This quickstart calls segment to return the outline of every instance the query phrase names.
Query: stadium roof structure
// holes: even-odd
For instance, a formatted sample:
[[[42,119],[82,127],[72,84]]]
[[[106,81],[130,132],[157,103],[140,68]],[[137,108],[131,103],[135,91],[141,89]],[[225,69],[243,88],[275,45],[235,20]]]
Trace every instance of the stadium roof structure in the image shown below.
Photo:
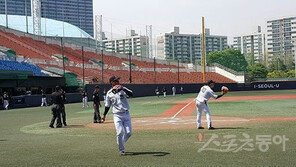
[[[43,36],[58,37],[62,37],[83,38],[94,38],[78,27],[74,25],[61,21],[45,18],[41,18],[41,35]],[[19,31],[25,32],[27,31],[26,24],[26,16],[14,15],[8,15],[8,27]],[[33,34],[33,20],[31,16],[27,16],[28,18],[28,32],[32,34]],[[6,26],[6,15],[2,14],[0,14],[0,26]]]

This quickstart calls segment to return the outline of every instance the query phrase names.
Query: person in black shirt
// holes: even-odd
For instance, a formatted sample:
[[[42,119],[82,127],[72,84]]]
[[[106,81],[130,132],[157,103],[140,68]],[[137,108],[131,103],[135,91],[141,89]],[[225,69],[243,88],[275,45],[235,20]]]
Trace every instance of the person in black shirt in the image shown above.
[[[66,119],[65,107],[64,103],[66,103],[66,92],[62,90],[62,97],[63,101],[61,113],[62,117],[62,119],[64,126],[67,126]]]
[[[106,96],[107,92],[106,91],[104,87],[103,94],[104,102],[106,100]]]
[[[166,95],[167,91],[165,87],[163,87],[163,95],[165,99],[166,97]]]
[[[42,89],[42,101],[41,106],[45,106],[46,107],[47,106],[47,102],[46,95]]]
[[[86,105],[88,109],[89,107],[88,100],[88,96],[86,91],[83,91],[82,98],[83,96],[82,100],[83,104],[83,108],[85,108]]]
[[[94,91],[93,94],[93,99],[94,115],[94,123],[102,123],[100,114],[99,107],[101,107],[99,95],[99,86],[96,86]]]
[[[158,86],[155,90],[156,95],[159,97],[159,93],[160,95],[159,90]]]
[[[56,91],[53,93],[52,94],[51,101],[52,99],[52,108],[51,106],[52,113],[52,117],[49,127],[54,128],[54,124],[56,119],[57,119],[56,128],[60,128],[62,127],[61,118],[62,106],[64,105],[64,101],[62,95],[62,89],[58,86],[56,86]]]

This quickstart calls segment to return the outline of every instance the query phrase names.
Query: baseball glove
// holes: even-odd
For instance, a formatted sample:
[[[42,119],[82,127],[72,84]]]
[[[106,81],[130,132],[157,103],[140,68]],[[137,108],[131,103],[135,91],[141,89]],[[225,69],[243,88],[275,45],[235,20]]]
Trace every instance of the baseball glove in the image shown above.
[[[221,89],[223,93],[224,94],[228,93],[229,89],[225,86],[224,85]]]
[[[121,85],[115,85],[112,89],[113,94],[114,93],[117,93],[121,91],[122,89],[123,91],[123,86]]]

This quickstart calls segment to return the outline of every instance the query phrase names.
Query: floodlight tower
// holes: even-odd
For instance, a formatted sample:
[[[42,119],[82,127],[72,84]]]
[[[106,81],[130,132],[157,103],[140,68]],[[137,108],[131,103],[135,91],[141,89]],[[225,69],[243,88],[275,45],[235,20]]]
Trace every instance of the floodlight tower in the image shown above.
[[[146,35],[148,39],[146,42],[147,44],[147,55],[149,58],[153,58],[153,46],[152,41],[153,43],[152,34],[152,25],[147,25],[146,28]]]
[[[102,15],[96,15],[95,18],[95,37],[97,45],[99,44],[99,46],[101,49],[102,51],[103,49],[103,37],[102,22]]]
[[[32,8],[33,24],[33,34],[38,35],[40,36],[41,34],[41,0],[33,0],[31,1],[32,3]]]

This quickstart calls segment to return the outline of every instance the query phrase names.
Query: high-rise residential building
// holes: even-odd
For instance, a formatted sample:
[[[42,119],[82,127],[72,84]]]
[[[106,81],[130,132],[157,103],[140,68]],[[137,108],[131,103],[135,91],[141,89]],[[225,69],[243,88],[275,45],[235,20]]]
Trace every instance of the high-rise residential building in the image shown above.
[[[110,39],[112,40],[107,39],[103,40],[103,44],[106,49],[106,51],[119,53],[123,54],[127,54],[131,53],[134,56],[142,57],[146,57],[146,59],[149,55],[149,38],[146,36],[139,35],[135,33],[135,30],[130,30],[127,32],[127,36],[125,38],[117,39]]]
[[[266,52],[265,45],[265,34],[262,32],[261,27],[262,26],[258,26],[256,31],[253,33],[246,35],[245,35],[234,37],[233,46],[234,49],[237,49],[241,51],[241,53],[245,55],[246,57],[248,54],[253,55],[254,55],[254,59],[255,61],[264,60]]]
[[[202,50],[202,34],[180,34],[179,27],[174,27],[174,30],[168,33],[160,34],[162,35],[157,36],[157,53],[156,57],[159,59],[165,59],[180,60],[181,62],[185,62],[194,63],[201,60]],[[205,34],[205,38],[206,54],[216,51],[221,51],[228,48],[227,40],[226,36],[210,35],[210,29],[206,29]]]
[[[66,22],[74,25],[80,28],[92,36],[94,36],[93,17],[93,0],[41,0],[41,13],[42,17],[48,18],[52,19]],[[7,0],[7,10],[9,15],[25,15],[25,3],[27,6],[27,13],[29,17],[31,14],[31,0]],[[0,0],[0,14],[5,14],[5,0]]]
[[[268,54],[270,57],[275,56],[289,56],[294,55],[295,49],[295,45],[294,47],[293,43],[296,39],[296,16],[292,16],[294,17],[286,17],[270,20],[267,21],[267,48]]]
[[[26,15],[26,11],[28,15],[31,15],[31,0],[6,0],[7,2],[7,14],[10,15]],[[5,0],[0,0],[0,14],[5,14]],[[27,7],[27,11],[26,9]]]

